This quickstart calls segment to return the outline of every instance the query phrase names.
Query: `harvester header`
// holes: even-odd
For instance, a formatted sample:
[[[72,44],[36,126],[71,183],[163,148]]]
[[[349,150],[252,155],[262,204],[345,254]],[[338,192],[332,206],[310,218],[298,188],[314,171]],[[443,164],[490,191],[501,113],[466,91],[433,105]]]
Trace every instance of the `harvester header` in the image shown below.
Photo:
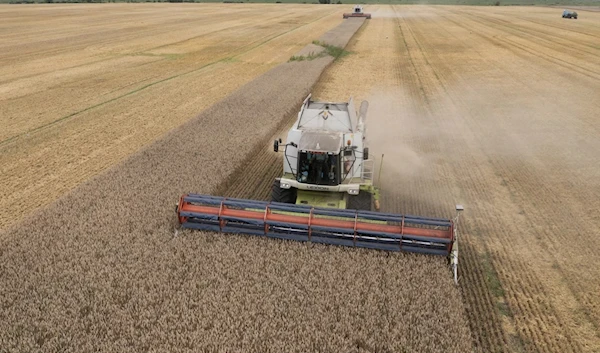
[[[375,212],[343,209],[321,208],[302,205],[229,198],[191,194],[181,196],[178,207],[179,213],[179,221],[184,228],[231,233],[241,233],[265,236],[273,238],[355,247],[359,247],[390,251],[405,251],[435,255],[450,256],[455,238],[455,228],[452,220]]]

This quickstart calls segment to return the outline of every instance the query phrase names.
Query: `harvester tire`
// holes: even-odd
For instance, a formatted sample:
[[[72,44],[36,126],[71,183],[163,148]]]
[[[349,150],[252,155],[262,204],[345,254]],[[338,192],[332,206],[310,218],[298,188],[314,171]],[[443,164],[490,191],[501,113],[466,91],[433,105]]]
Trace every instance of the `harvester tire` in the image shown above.
[[[279,180],[275,180],[272,187],[271,201],[275,202],[296,204],[297,195],[297,189],[294,188],[286,189],[281,188]]]
[[[360,191],[358,195],[354,196],[349,196],[347,204],[347,209],[351,209],[371,211],[373,202],[372,198],[372,194],[368,192]]]

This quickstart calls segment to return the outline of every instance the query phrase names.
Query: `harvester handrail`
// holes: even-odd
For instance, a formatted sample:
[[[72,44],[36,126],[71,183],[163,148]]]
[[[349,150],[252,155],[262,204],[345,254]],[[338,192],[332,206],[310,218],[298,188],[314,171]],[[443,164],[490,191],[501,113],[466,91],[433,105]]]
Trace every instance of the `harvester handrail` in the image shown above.
[[[443,226],[448,227],[452,226],[452,221],[444,218],[426,217],[420,216],[378,212],[374,211],[367,211],[344,209],[336,209],[315,207],[308,205],[294,204],[274,202],[269,202],[236,198],[228,198],[196,194],[189,194],[182,197],[185,202],[199,202],[209,205],[222,205],[248,208],[254,205],[261,209],[268,205],[271,210],[275,210],[299,213],[310,213],[312,209],[314,215],[322,215],[340,217],[354,217],[355,213],[366,219],[380,221],[390,221],[410,223],[425,225]]]

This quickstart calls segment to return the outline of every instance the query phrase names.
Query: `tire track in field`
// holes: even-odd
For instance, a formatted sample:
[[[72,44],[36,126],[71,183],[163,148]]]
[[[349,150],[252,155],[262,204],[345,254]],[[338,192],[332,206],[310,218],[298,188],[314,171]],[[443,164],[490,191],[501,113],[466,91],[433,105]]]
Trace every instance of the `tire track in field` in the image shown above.
[[[506,342],[503,337],[497,312],[484,276],[478,269],[482,266],[469,239],[469,234],[479,233],[473,229],[472,222],[465,223],[464,218],[461,224],[462,243],[461,248],[461,265],[460,269],[462,297],[473,338],[474,346],[483,352],[502,352]],[[445,87],[434,84],[439,78],[438,73],[433,69],[421,44],[417,38],[409,20],[400,21],[400,16],[396,13],[397,21],[401,30],[400,36],[403,43],[402,50],[405,60],[411,63],[412,70],[400,68],[398,82],[409,87],[411,100],[417,102],[416,113],[422,118],[427,118],[437,129],[441,128],[440,124],[435,124],[436,108],[436,94],[445,94]],[[435,178],[444,180],[440,185],[436,183],[429,185],[421,181],[415,184],[420,189],[411,193],[407,196],[399,195],[388,203],[389,211],[400,212],[400,210],[418,210],[413,213],[424,215],[435,214],[439,216],[449,216],[447,206],[453,203],[454,199],[449,198],[432,200],[427,189],[449,189],[453,187],[448,179],[442,176],[448,171],[442,166],[442,171],[437,173]],[[416,143],[420,151],[427,151],[425,147],[414,138],[409,139],[410,143]],[[434,139],[425,143],[434,143],[439,145],[441,141]],[[416,66],[414,57],[418,57],[420,65]],[[441,88],[444,92],[433,90],[432,87]],[[392,184],[389,188],[388,193],[396,186]],[[447,147],[442,144],[438,149],[443,149]],[[382,188],[386,187],[386,183],[382,183]],[[413,132],[417,136],[420,132]],[[424,184],[428,186],[420,188]]]
[[[587,303],[581,299],[580,291],[575,289],[577,285],[571,281],[578,277],[565,274],[560,268],[555,268],[560,274],[560,276],[564,282],[570,283],[564,290],[569,291],[579,304],[579,310],[586,316],[587,325],[595,329],[595,332],[598,332],[597,323],[597,318],[592,317],[583,307],[594,307],[594,303]],[[545,238],[552,241],[550,242],[555,244],[548,249],[548,244],[544,243],[540,245],[545,250],[553,254],[560,253],[563,249],[565,243],[569,243],[571,239],[564,237],[560,234],[546,234]],[[547,218],[556,219],[564,218],[564,214],[558,214],[554,217],[541,217],[541,214],[547,214],[552,212],[534,212],[537,210],[530,210],[529,214],[540,215],[537,225],[547,223]],[[556,190],[547,189],[546,193],[542,192],[541,194],[551,195],[557,199],[549,203],[556,204],[561,203],[561,197],[555,193]],[[572,215],[568,218],[582,219],[583,221],[577,223],[588,224],[593,224],[593,221],[589,219],[586,215]],[[572,231],[578,233],[589,234],[588,239],[595,239],[592,235],[597,226],[592,229],[576,229]],[[529,190],[526,195],[540,194],[539,186],[539,184]],[[530,221],[531,215],[526,221],[533,230],[536,226],[536,222]],[[581,204],[589,204],[590,199],[582,199]],[[511,169],[527,169],[527,166],[520,166],[516,168]],[[520,202],[526,202],[528,196],[525,196]],[[581,255],[581,251],[577,250],[572,256],[577,254]],[[564,238],[562,243],[556,240],[558,238]],[[540,184],[544,186],[551,183],[541,182]],[[593,258],[593,253],[589,253],[589,257]],[[534,178],[538,180],[539,176],[532,176]],[[521,179],[519,176],[514,178]],[[556,212],[554,208],[551,209]]]
[[[539,40],[533,42],[547,49],[563,54],[568,53],[570,54],[574,50],[587,54],[589,56],[593,57],[588,63],[594,64],[593,58],[598,59],[599,55],[598,51],[590,51],[575,47],[573,42],[562,40],[562,37],[533,30],[527,28],[505,20],[493,18],[488,16],[484,20],[495,24],[504,31],[525,40],[530,40],[530,38],[536,38]],[[569,61],[547,54],[550,58],[570,64],[593,73],[597,73],[599,72],[588,69]],[[557,50],[556,47],[561,47],[565,50]],[[577,45],[584,46],[586,45],[577,43]],[[569,57],[574,58],[572,55]],[[595,47],[589,46],[587,46],[593,48]]]
[[[528,229],[532,230],[536,238],[543,243],[542,250],[549,253],[552,259],[552,269],[554,273],[546,273],[545,276],[557,277],[558,281],[576,302],[576,306],[569,304],[575,314],[579,319],[568,318],[571,325],[580,329],[584,328],[592,332],[588,339],[595,337],[596,342],[600,341],[599,327],[600,317],[600,312],[597,308],[597,288],[593,288],[593,283],[600,277],[600,273],[596,253],[593,249],[597,249],[597,227],[569,202],[565,202],[570,196],[562,195],[564,191],[549,187],[545,181],[540,179],[540,173],[523,165],[519,165],[520,173],[514,173],[514,169],[508,168],[502,172],[507,176],[507,184],[511,192],[527,214]],[[578,221],[570,223],[567,229],[562,229],[562,223],[554,220],[573,219]],[[530,202],[531,195],[540,195],[543,200],[543,205]],[[541,287],[541,293],[549,293],[545,289]],[[562,205],[561,209],[553,206],[558,204]],[[564,299],[560,299],[561,304],[566,304]],[[579,336],[570,330],[573,337]],[[556,292],[557,286],[551,289]],[[558,297],[564,298],[562,294]]]
[[[312,21],[302,24],[291,29],[275,35],[257,43],[243,51],[231,56],[228,56],[202,65],[191,70],[152,82],[144,85],[136,89],[121,95],[77,111],[45,124],[8,138],[0,142],[0,148],[16,140],[21,137],[35,133],[61,122],[72,118],[82,113],[129,96],[151,87],[204,69],[214,65],[228,60],[232,60],[242,55],[260,47],[275,39],[308,25],[316,22],[326,17],[331,15],[331,13],[326,14],[321,16]]]
[[[520,20],[530,22],[537,25],[542,26],[551,27],[563,31],[569,31],[595,38],[600,41],[600,36],[578,30],[576,28],[565,26],[561,26],[553,25],[547,22],[541,22],[532,20],[532,19],[521,16],[515,15],[511,15],[511,17],[516,18]],[[594,47],[580,42],[578,44],[583,46]]]
[[[485,289],[485,280],[477,273],[473,273],[467,270],[480,267],[476,256],[470,254],[471,248],[462,246],[462,258],[466,266],[461,268],[461,276],[470,283],[478,281],[484,285],[474,287],[479,290],[476,295],[468,297],[463,295],[463,299],[475,345],[484,352],[493,352],[504,345],[500,327],[490,328],[481,323],[498,323],[497,315],[489,295],[489,290]],[[414,108],[417,114],[423,119],[427,119],[431,123],[431,96],[438,92],[432,91],[431,76],[420,71],[429,64],[412,36],[412,30],[406,21],[401,21],[396,11],[397,30],[403,44],[399,50],[404,53],[402,60],[395,65],[400,69],[395,71],[398,77],[397,81],[409,90],[410,101],[404,103],[409,104],[413,101],[418,102]],[[441,185],[419,182],[411,183],[411,189],[407,192],[402,189],[397,191],[398,186],[395,182],[388,183],[384,181],[381,185],[382,189],[382,206],[393,212],[407,212],[428,215],[449,216],[447,207],[442,206],[452,204],[453,199],[442,202],[431,198],[427,189],[432,188],[451,188],[447,184]],[[422,151],[427,151],[430,144],[437,145],[436,151],[440,149],[439,142],[433,135],[422,139],[417,138],[419,131],[405,136],[407,142]],[[467,298],[479,303],[484,298],[488,298],[488,305],[476,305]],[[397,195],[391,199],[385,195]],[[462,232],[470,232],[468,226]],[[415,191],[413,187],[420,188]]]
[[[478,230],[483,232],[484,234],[488,233],[489,234],[497,234],[500,239],[510,238],[510,233],[506,232],[499,229],[490,228],[486,223],[479,225]],[[430,46],[427,50],[427,55],[434,54],[434,59],[438,66],[444,66],[444,61],[439,58],[435,58],[435,51]],[[450,78],[446,77],[442,74],[438,76],[441,77],[447,82],[451,82],[456,81],[459,77],[454,77]],[[490,256],[496,257],[495,253],[498,253],[491,250],[486,244],[485,249],[486,247],[485,254],[492,254]],[[440,72],[444,73],[452,73],[452,70],[447,69]],[[459,103],[456,99],[451,97],[455,105]],[[485,192],[476,192],[480,195],[485,195]],[[526,297],[531,297],[533,293],[524,295]],[[506,255],[502,255],[502,258],[511,258]],[[546,341],[547,345],[552,343],[547,340]],[[428,38],[426,36],[422,34],[422,37]],[[498,234],[499,230],[503,234]],[[509,311],[509,316],[513,316],[512,315]],[[501,304],[503,300],[498,303]],[[547,317],[545,321],[548,321]],[[448,40],[452,41],[452,39]],[[443,82],[440,83],[444,84]],[[476,126],[476,121],[475,124]],[[500,263],[502,262],[497,262]],[[517,269],[512,269],[515,270]]]
[[[76,36],[65,37],[67,41],[76,41],[79,36],[82,40],[65,48],[53,46],[49,48],[32,52],[29,52],[17,55],[8,56],[8,59],[15,61],[22,61],[30,58],[45,57],[72,52],[75,50],[84,50],[91,45],[98,46],[105,46],[110,44],[136,40],[137,39],[149,37],[156,33],[156,28],[148,28],[147,30],[137,31],[130,33],[122,33],[125,31],[131,30],[134,28],[127,28],[115,30],[105,30],[101,32],[94,32],[94,35],[83,34]],[[181,24],[173,20],[173,24],[158,23],[162,31],[173,31],[181,27]],[[67,35],[73,32],[71,29],[65,29],[63,32]],[[187,23],[201,22],[202,19],[188,21]],[[241,25],[227,28],[246,27],[246,23]],[[253,23],[249,19],[247,22],[248,28]],[[58,38],[53,41],[64,41],[64,38]],[[120,34],[116,38],[112,33],[116,33]],[[214,31],[209,33],[217,33],[220,31]],[[43,36],[45,32],[38,35]],[[270,17],[269,20],[277,17]],[[233,23],[237,21],[229,21]]]
[[[83,34],[73,37],[66,37],[69,42],[80,36],[83,40],[80,44],[75,44],[65,48],[57,48],[53,46],[43,51],[38,51],[7,57],[15,61],[21,61],[27,58],[47,57],[65,52],[72,52],[75,50],[83,50],[91,45],[98,46],[127,41],[134,41],[138,39],[152,37],[156,32],[156,27],[152,26],[144,30],[139,30],[135,27],[113,30],[109,29],[99,33],[95,31],[93,37],[88,34]],[[160,26],[161,32],[173,32],[181,28],[181,19],[174,15],[172,19],[165,20],[161,17],[164,22],[155,25]],[[206,32],[201,36],[218,33],[223,31],[254,27],[255,23],[249,16],[247,20],[242,16],[243,21],[240,25],[227,27],[221,30]],[[288,13],[264,18],[266,22],[279,22],[287,18],[297,18],[298,14],[292,13]],[[206,21],[207,17],[201,17],[194,20],[187,20],[186,24],[190,25],[196,22],[201,23],[205,25],[213,22],[222,24],[222,18],[216,18],[210,22]],[[145,49],[145,51],[152,50],[179,43],[176,42]],[[239,18],[226,23],[236,23],[240,22]],[[66,29],[63,31],[67,34],[72,33],[72,29]],[[100,23],[101,29],[107,25],[104,23]],[[241,46],[240,48],[253,44],[252,42]],[[120,34],[116,37],[110,33],[117,33]],[[122,33],[125,31],[134,31],[130,33]],[[65,40],[62,37],[55,40]],[[140,19],[148,20],[144,16]],[[125,23],[131,22],[128,19]]]
[[[57,49],[54,53],[46,51],[32,53],[30,57],[38,57],[42,56],[46,57],[50,54],[54,54],[69,53],[75,50],[83,50],[91,45],[97,46],[115,43],[120,43],[126,41],[133,41],[149,37],[156,33],[156,29],[133,33],[127,37],[120,36],[116,38],[110,37],[103,41],[85,38],[89,40],[78,46],[71,46]],[[218,30],[214,30],[206,32],[201,35],[190,38],[180,41],[144,49],[143,52],[147,52],[166,47],[179,44],[183,42],[224,32],[246,29],[254,26],[255,22],[250,19],[243,23],[236,26],[229,26]],[[62,68],[58,70],[44,71],[33,74],[20,76],[19,77],[3,81],[0,81],[1,85],[19,80],[38,76],[52,72],[57,72],[64,71],[79,67],[96,64],[116,59],[112,56],[104,59]],[[180,28],[182,24],[175,24],[170,27],[166,28],[161,23],[161,30],[165,32]],[[240,50],[258,41],[254,40],[236,48],[232,51]],[[274,19],[280,19],[279,15],[274,17],[266,18],[265,21],[270,21]],[[202,19],[195,21],[185,22],[188,24],[202,21]],[[238,23],[239,20],[227,21],[227,23]],[[25,57],[16,57],[15,60],[23,60]],[[101,36],[106,38],[106,33]],[[206,26],[207,22],[201,22]],[[224,23],[220,22],[221,26]]]
[[[531,28],[518,22],[487,15],[483,15],[487,21],[490,20],[497,24],[502,26],[517,33],[525,33],[532,37],[564,48],[568,50],[574,49],[581,52],[597,57],[600,55],[597,50],[590,51],[587,49],[596,49],[596,46],[580,42],[565,38],[564,36],[558,35],[554,32],[545,31],[543,27],[548,26],[555,28],[559,28],[546,23],[542,23],[529,20],[523,17],[515,16],[511,16],[511,19],[515,19],[536,24],[540,28]],[[571,28],[561,28],[559,30],[571,32]],[[576,48],[575,45],[584,48]],[[578,33],[582,32],[572,31]],[[597,36],[589,35],[595,37]]]
[[[448,15],[447,9],[436,8],[446,14],[441,16],[448,21],[483,40],[496,47],[501,48],[510,52],[514,55],[529,63],[531,62],[531,57],[514,48],[508,43],[497,40],[493,32],[488,32],[488,27],[476,22],[470,22],[462,16],[460,21],[454,20],[455,14]],[[503,68],[505,63],[495,59],[495,67],[501,69],[507,74],[512,75],[513,79],[529,89],[533,89],[533,83],[536,81],[526,78],[522,78]],[[595,120],[581,120],[582,117],[578,116],[579,122],[586,124],[586,128],[590,131],[596,131],[600,132]],[[566,80],[572,80],[572,76],[568,73],[561,71],[556,72]],[[587,83],[590,89],[595,89],[595,82],[590,81],[578,82],[579,85]],[[546,99],[543,95],[538,98],[545,99],[550,104],[555,104],[555,101]],[[539,72],[538,80],[543,79],[545,73]],[[545,79],[550,86],[556,83]],[[537,69],[538,64],[533,68],[530,64],[529,70]],[[588,104],[582,100],[581,104]],[[480,51],[478,55],[483,55]],[[552,65],[552,69],[556,68]]]
[[[571,338],[567,336],[568,344],[564,347],[555,347],[555,348],[564,350],[569,348],[571,345],[578,346],[575,341],[574,343]],[[545,340],[547,344],[551,347],[552,347],[552,343],[550,339],[546,338]],[[544,289],[538,286],[538,293],[544,293]],[[561,326],[561,319],[557,319],[559,320],[555,320],[555,324]],[[537,282],[536,278],[531,278],[531,275],[529,280],[534,282],[533,283],[537,284]],[[532,195],[536,193],[536,190],[532,190],[528,192]],[[432,50],[429,50],[426,52],[431,53],[429,52],[433,53],[436,51]],[[531,295],[526,295],[525,298],[531,298]],[[445,62],[442,60],[436,60],[442,63]],[[516,170],[520,168],[518,168],[512,168],[512,170]],[[472,122],[472,123],[476,124],[477,122],[476,121]],[[537,190],[537,193],[539,193],[539,190]],[[511,235],[509,234],[505,234],[509,236]],[[498,163],[501,164],[503,163]]]
[[[513,35],[518,38],[536,44],[536,42],[531,42],[529,38],[521,36],[521,31],[513,29],[502,22],[486,15],[485,21],[481,19],[477,15],[469,13],[462,13],[460,14],[450,9],[445,9],[443,10],[455,17],[460,16],[463,23],[465,18],[469,21],[473,22],[478,25],[482,33],[487,33],[487,30],[499,31],[506,35],[501,37],[502,36],[493,35],[489,33],[485,38],[496,45],[511,50],[515,47],[520,51],[535,56],[540,56],[543,54],[538,54],[520,43],[507,39],[508,35]],[[591,78],[588,72],[595,74],[598,73],[571,62],[546,54],[542,58],[547,61],[571,70],[570,65],[587,72],[575,71]],[[556,50],[552,47],[539,44],[539,46],[545,49]],[[495,26],[490,26],[489,23],[495,23]],[[560,52],[560,54],[565,54],[565,52]],[[451,21],[457,24],[459,22]],[[481,36],[481,34],[476,33],[477,35]],[[559,43],[553,42],[554,45]],[[515,55],[519,55],[516,51]]]
[[[539,85],[536,85],[534,81],[526,77],[515,76],[514,73],[504,68],[503,61],[497,60],[494,65],[494,70],[501,70],[504,75],[513,76],[512,80],[517,82],[522,86],[524,91],[539,91]],[[536,99],[544,101],[544,105],[553,106],[557,111],[563,108],[560,104],[559,105],[553,97],[548,98],[544,93],[541,92],[537,94]],[[577,118],[580,125],[577,126],[578,129],[589,130],[596,130],[596,127],[592,121],[588,120],[581,120],[581,117],[573,115],[573,117]],[[473,26],[468,28],[462,25],[462,23],[452,21],[452,18],[444,17],[448,20],[467,31],[473,30]],[[586,193],[576,196],[582,200],[582,203],[586,203],[590,202],[588,197],[590,193]],[[535,73],[540,76],[548,76],[545,71],[538,71]],[[594,133],[590,131],[588,136],[596,138],[595,137]],[[483,39],[488,40],[486,36],[478,35]],[[552,85],[553,81],[546,81],[548,85]],[[528,61],[529,61],[529,58],[523,58]],[[482,55],[480,51],[479,53],[480,57]],[[595,163],[592,159],[591,163]]]
[[[437,74],[434,76],[438,79],[443,76],[441,74]],[[491,252],[490,250],[486,250],[486,253],[490,253]],[[486,193],[482,190],[481,194],[485,194]],[[429,54],[429,52],[431,51],[427,50],[427,54]],[[417,28],[420,26],[415,26],[415,28]],[[485,226],[485,224],[481,225],[484,226]],[[426,51],[424,50],[423,50],[424,52]],[[439,82],[442,83],[444,82]],[[485,232],[488,233],[490,232]],[[507,233],[506,235],[508,235]]]
[[[569,70],[569,71],[576,72],[586,77],[596,80],[600,79],[600,72],[592,70],[567,60],[559,58],[558,56],[552,55],[547,52],[549,50],[556,51],[552,47],[546,46],[540,43],[541,48],[549,49],[545,52],[534,50],[506,37],[496,37],[492,40],[499,42],[503,42],[509,45],[505,48],[515,48],[530,55],[538,57],[550,63],[558,65]],[[458,14],[458,13],[450,9],[445,9],[449,12],[456,16],[460,15],[464,18],[466,17],[470,20],[477,23],[484,28],[492,28],[503,33],[516,36],[522,40],[531,41],[527,37],[523,36],[521,32],[513,29],[489,17],[484,20],[477,16],[466,12]],[[491,26],[488,24],[496,24]]]
[[[461,246],[461,256],[466,266],[461,266],[461,276],[465,276],[462,282],[463,293],[462,297],[469,316],[469,320],[475,343],[482,351],[487,352],[501,351],[506,342],[501,328],[498,323],[500,322],[494,299],[490,295],[491,290],[488,286],[483,273],[479,269],[483,266],[478,256],[471,244],[470,234],[478,234],[480,227],[474,222],[464,220],[461,224],[462,244],[470,244],[466,246]],[[411,15],[400,24],[403,29],[403,37],[406,48],[410,52],[408,42],[414,43],[412,52],[418,52],[425,64],[414,70],[426,70],[430,74],[426,76],[432,81],[427,86],[437,87],[441,90],[428,92],[432,97],[438,95],[447,96],[448,94],[445,86],[441,80],[439,74],[428,60],[426,53],[411,26],[410,20],[414,20]],[[429,106],[428,110],[437,110],[434,114],[441,110],[430,106],[436,104],[434,99],[426,99],[417,105],[422,106]],[[452,188],[448,183],[445,188]],[[435,128],[441,129],[438,123]]]
[[[470,326],[474,335],[475,343],[482,351],[489,352],[496,351],[506,343],[502,334],[502,330],[498,324],[498,314],[483,275],[475,271],[470,273],[471,269],[481,269],[481,263],[476,254],[471,252],[472,248],[468,246],[463,248],[461,259],[467,258],[466,263],[468,267],[461,267],[461,273],[469,273],[465,278],[472,278],[468,285],[476,282],[476,294],[469,293],[463,296],[469,316]],[[446,95],[444,85],[439,85],[440,79],[439,75],[432,66],[428,59],[426,54],[415,34],[410,21],[413,18],[409,17],[401,25],[403,29],[403,39],[409,55],[417,56],[421,58],[419,67],[414,69],[419,73],[418,85],[425,85],[429,88],[423,91],[429,96],[424,100],[415,95],[411,98],[418,102],[417,110],[424,109],[417,114],[434,117],[439,109],[434,97],[439,94]],[[431,209],[419,209],[420,214],[428,214],[432,212],[444,212],[440,209],[442,204],[452,204],[453,199],[444,202],[431,201],[438,206]],[[410,207],[423,204],[423,196],[428,194],[422,190],[419,196],[418,192],[410,202]],[[453,187],[447,182],[442,185],[431,185],[427,187],[436,190],[449,189]],[[461,226],[463,235],[473,234],[468,223],[463,222]],[[463,243],[470,243],[469,236],[463,236]],[[441,179],[444,172],[436,174],[436,179]],[[432,87],[441,88],[444,92],[430,89]],[[434,124],[436,130],[441,128],[440,124]],[[409,79],[404,79],[403,82],[410,83]],[[441,141],[435,140],[436,145]],[[431,117],[431,121],[436,122]]]

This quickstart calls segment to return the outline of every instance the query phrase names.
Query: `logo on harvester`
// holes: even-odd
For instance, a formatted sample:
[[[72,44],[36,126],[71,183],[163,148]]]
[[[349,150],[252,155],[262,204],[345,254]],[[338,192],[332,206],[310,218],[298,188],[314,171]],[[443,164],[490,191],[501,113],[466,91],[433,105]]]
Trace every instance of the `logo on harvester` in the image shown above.
[[[329,190],[329,188],[324,186],[307,185],[307,188],[313,190],[321,190],[325,191]]]

